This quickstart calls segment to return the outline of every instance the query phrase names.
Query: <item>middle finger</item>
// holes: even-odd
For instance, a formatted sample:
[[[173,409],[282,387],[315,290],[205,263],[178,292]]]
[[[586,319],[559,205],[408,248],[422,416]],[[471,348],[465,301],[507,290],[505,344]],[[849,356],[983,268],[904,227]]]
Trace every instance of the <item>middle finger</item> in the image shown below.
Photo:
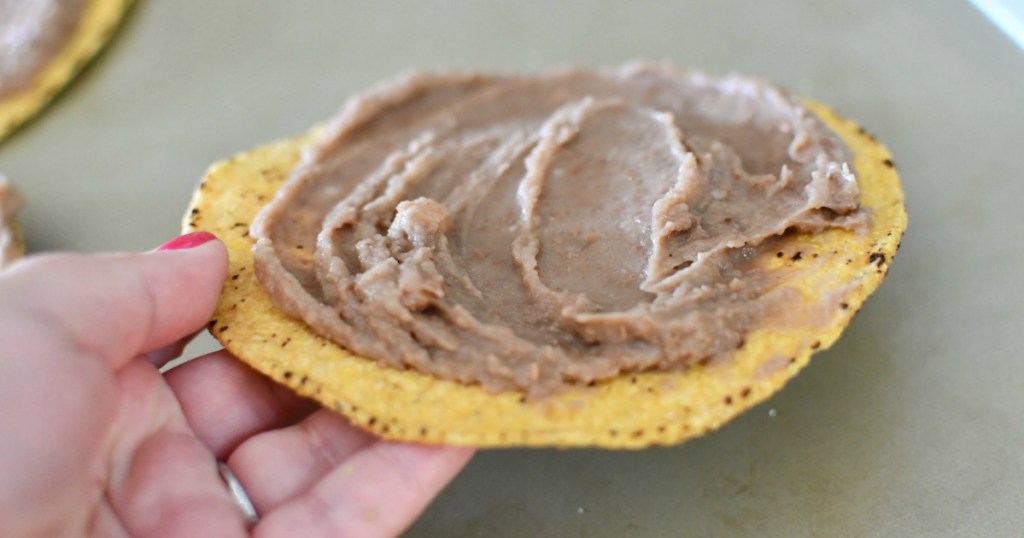
[[[224,459],[244,440],[262,432],[296,423],[318,407],[314,402],[300,397],[287,388],[260,374],[226,352],[222,350],[195,359],[170,370],[163,375],[174,392],[193,431],[219,459]]]

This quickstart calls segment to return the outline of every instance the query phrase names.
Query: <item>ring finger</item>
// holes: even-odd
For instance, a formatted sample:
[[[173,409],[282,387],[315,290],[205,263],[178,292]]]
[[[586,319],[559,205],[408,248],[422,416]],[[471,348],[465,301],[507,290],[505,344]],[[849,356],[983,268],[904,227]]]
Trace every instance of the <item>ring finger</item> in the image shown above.
[[[326,410],[319,410],[300,422],[292,426],[259,434],[243,442],[229,457],[228,464],[246,489],[259,513],[264,513],[304,492],[352,455],[374,442],[375,438],[370,434],[352,426],[345,418]]]

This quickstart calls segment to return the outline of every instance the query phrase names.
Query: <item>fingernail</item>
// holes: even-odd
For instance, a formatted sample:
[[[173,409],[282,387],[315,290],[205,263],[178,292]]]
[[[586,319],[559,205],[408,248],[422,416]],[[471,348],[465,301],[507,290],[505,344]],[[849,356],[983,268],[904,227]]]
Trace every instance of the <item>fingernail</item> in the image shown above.
[[[215,235],[206,231],[195,231],[178,237],[169,241],[158,248],[157,251],[179,250],[193,248],[216,239]]]

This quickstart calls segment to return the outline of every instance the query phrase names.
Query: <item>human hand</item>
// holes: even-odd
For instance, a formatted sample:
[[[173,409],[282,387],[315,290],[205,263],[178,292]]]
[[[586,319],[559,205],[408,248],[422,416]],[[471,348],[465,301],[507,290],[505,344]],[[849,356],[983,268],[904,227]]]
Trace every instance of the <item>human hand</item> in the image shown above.
[[[161,374],[158,367],[179,354],[186,341],[208,321],[227,271],[224,246],[210,236],[191,233],[151,253],[96,256],[58,254],[23,260],[0,275],[0,536],[244,536],[383,536],[399,534],[471,457],[471,449],[421,446],[383,441],[350,425],[345,419],[291,393],[220,350]],[[219,475],[216,461],[226,461],[248,493],[262,519],[250,530]]]

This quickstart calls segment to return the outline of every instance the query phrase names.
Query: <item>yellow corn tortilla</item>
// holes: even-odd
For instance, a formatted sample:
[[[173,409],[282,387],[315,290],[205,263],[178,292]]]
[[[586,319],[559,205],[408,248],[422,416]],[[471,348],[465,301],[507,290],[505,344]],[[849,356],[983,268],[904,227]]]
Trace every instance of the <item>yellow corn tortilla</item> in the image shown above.
[[[0,99],[0,143],[45,107],[103,47],[108,42],[117,26],[131,5],[133,0],[89,0],[76,29],[61,49],[37,75],[30,87],[19,93]]]
[[[16,260],[24,256],[25,250],[24,239],[20,225],[17,221],[12,219],[7,225],[11,240],[11,246],[10,256],[6,256],[0,252],[0,270],[14,262]],[[0,230],[0,239],[2,239],[2,234],[3,230]],[[0,222],[0,226],[4,225]]]
[[[24,256],[25,250],[24,240],[21,228],[17,218],[17,213],[21,210],[22,200],[21,196],[7,180],[3,173],[0,173],[0,205],[4,204],[7,197],[13,197],[15,201],[13,215],[0,206],[0,270],[16,260]]]
[[[23,257],[25,253],[25,247],[23,231],[22,231],[20,223],[16,220],[12,220],[9,224],[9,228],[12,235],[15,248],[15,255],[12,259],[17,259]],[[10,263],[11,260],[5,260],[5,263]]]
[[[626,375],[538,400],[526,400],[519,392],[489,393],[479,387],[440,379],[414,371],[391,369],[356,355],[310,332],[303,323],[277,311],[254,274],[249,223],[272,196],[298,161],[301,148],[313,135],[263,146],[212,166],[197,190],[184,221],[185,231],[208,230],[224,240],[230,252],[230,273],[209,329],[226,349],[262,373],[340,413],[355,424],[387,439],[484,447],[535,446],[630,448],[675,444],[716,429],[742,411],[768,398],[807,364],[813,352],[832,345],[868,296],[884,279],[906,225],[903,193],[889,152],[855,123],[839,116],[823,105],[811,102],[806,104],[852,147],[860,176],[861,204],[871,213],[872,223],[868,234],[836,229],[817,234],[791,234],[779,252],[765,252],[758,262],[783,276],[785,283],[801,292],[811,308],[826,309],[828,322],[818,327],[763,328],[753,332],[731,360],[678,372]]]

